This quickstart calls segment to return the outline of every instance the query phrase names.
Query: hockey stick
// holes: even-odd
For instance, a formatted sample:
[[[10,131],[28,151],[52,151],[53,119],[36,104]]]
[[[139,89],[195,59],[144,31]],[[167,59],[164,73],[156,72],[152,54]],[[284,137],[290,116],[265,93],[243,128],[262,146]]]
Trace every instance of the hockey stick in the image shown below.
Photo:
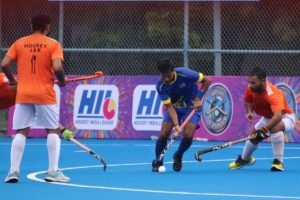
[[[98,160],[101,161],[102,165],[103,163],[103,170],[105,171],[107,167],[107,165],[105,161],[104,162],[103,158],[98,155],[92,150],[81,143],[75,139],[73,138],[68,139],[77,145],[90,154]]]
[[[162,161],[162,160],[165,155],[167,151],[174,142],[175,140],[175,132],[174,132],[171,137],[171,140],[170,141],[163,150],[159,156],[158,160],[156,161]],[[183,129],[187,124],[190,120],[194,114],[195,113],[195,109],[192,110],[192,111],[181,125],[180,128],[182,131]]]
[[[91,79],[102,76],[103,75],[102,71],[96,71],[94,75],[79,77],[67,79],[64,80],[67,82],[72,82],[86,80]],[[58,83],[58,80],[56,80],[55,83]]]
[[[200,155],[210,152],[222,149],[239,143],[244,142],[250,139],[251,139],[255,138],[253,136],[250,136],[236,140],[232,141],[222,144],[210,147],[200,150],[196,151],[195,155],[195,159],[199,161],[202,161],[202,157],[201,159]]]

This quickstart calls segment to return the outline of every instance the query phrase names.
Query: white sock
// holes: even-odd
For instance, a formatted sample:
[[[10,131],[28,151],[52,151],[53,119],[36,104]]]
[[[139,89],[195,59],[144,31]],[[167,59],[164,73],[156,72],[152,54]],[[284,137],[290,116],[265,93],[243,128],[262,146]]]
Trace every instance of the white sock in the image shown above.
[[[274,159],[278,159],[279,161],[283,163],[283,159],[284,145],[284,133],[282,131],[272,134],[271,135],[271,139],[273,154]]]
[[[20,165],[25,148],[26,141],[26,137],[24,135],[20,134],[17,133],[15,137],[12,142],[11,149],[11,162],[10,173],[15,172],[20,172]]]
[[[58,135],[59,134],[48,134],[47,139],[48,156],[49,160],[49,166],[48,171],[49,173],[54,172],[56,172],[58,169],[58,163],[60,152],[60,147],[61,141]]]
[[[249,160],[255,150],[257,149],[258,145],[254,145],[253,143],[248,140],[249,141],[246,141],[243,151],[242,155],[242,159],[245,160]]]

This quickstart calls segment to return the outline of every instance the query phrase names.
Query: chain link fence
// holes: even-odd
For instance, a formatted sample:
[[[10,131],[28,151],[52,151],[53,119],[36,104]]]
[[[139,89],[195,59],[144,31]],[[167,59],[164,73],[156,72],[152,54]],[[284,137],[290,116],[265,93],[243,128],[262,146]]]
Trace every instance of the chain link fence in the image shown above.
[[[275,1],[271,0],[263,0],[256,2],[206,2],[184,1],[180,2],[168,1],[124,1],[120,2],[110,1],[98,1],[84,2],[70,1],[64,2],[41,0],[36,1],[28,0],[0,0],[0,35],[1,57],[3,57],[9,46],[18,38],[31,33],[30,21],[33,14],[46,13],[52,17],[52,31],[50,36],[60,41],[63,45],[65,53],[65,66],[66,74],[73,75],[83,75],[92,74],[96,71],[101,70],[107,75],[156,75],[155,63],[163,57],[170,57],[177,66],[185,66],[202,72],[207,75],[246,75],[250,68],[257,66],[265,68],[269,75],[288,76],[299,76],[300,42],[300,1],[296,0]],[[1,117],[1,123],[6,120]]]

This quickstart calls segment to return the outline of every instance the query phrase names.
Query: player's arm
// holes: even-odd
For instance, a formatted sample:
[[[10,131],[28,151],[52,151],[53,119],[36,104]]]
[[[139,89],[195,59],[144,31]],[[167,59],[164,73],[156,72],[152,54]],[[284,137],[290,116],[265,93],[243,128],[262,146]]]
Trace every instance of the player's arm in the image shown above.
[[[16,85],[17,82],[16,81],[11,71],[11,66],[13,62],[13,61],[9,56],[5,56],[2,61],[1,64],[1,68],[4,73],[9,81],[10,84],[12,85]]]
[[[63,86],[67,85],[66,84],[64,76],[64,72],[62,60],[59,58],[54,59],[52,62],[53,62],[52,64],[54,69],[55,75],[59,82],[59,86],[63,87]]]
[[[209,77],[205,76],[204,76],[201,72],[199,76],[201,76],[199,77],[203,76],[200,82],[202,83],[202,85],[200,89],[201,90],[206,91],[209,87],[211,85],[211,81]]]
[[[171,119],[173,124],[175,127],[177,133],[180,133],[181,129],[180,131],[180,127],[176,111],[174,107],[171,103],[167,103],[169,104],[163,104],[165,105]],[[175,136],[176,138],[176,135]]]
[[[285,97],[283,94],[274,92],[274,94],[270,95],[268,99],[269,104],[270,104],[272,112],[273,112],[273,116],[272,117],[264,127],[268,130],[272,130],[275,126],[279,124],[282,119],[282,110],[284,109],[285,105]]]
[[[270,130],[274,128],[282,119],[282,112],[280,109],[279,111],[275,111],[273,114],[273,116],[264,127],[268,130]]]
[[[176,111],[171,101],[170,94],[169,96],[169,91],[165,88],[162,82],[163,81],[161,81],[157,83],[156,88],[157,91],[163,104],[166,108],[168,112],[174,126],[175,126],[176,130],[179,134],[180,131],[180,128],[178,119]]]
[[[268,137],[269,137],[270,134],[268,134],[270,130],[271,130],[276,126],[279,124],[282,119],[282,111],[284,107],[284,98],[286,98],[282,95],[278,95],[272,94],[274,95],[269,96],[268,103],[270,103],[271,108],[273,112],[273,116],[272,117],[264,126],[259,128],[256,132],[257,137],[255,138],[260,138],[264,139]]]
[[[245,91],[245,95],[244,97],[245,103],[246,113],[246,117],[249,122],[253,122],[254,115],[253,110],[253,98],[250,91],[251,91],[250,88],[251,87],[247,87]]]
[[[268,134],[269,130],[270,130],[276,126],[282,119],[282,112],[280,111],[275,111],[273,116],[268,122],[265,126],[261,127],[257,130],[254,130],[255,138],[255,139],[250,140],[255,144],[257,144],[266,138],[270,136],[270,134]]]
[[[249,122],[252,122],[254,117],[253,108],[253,103],[251,102],[245,102],[246,112],[246,117]]]
[[[62,48],[59,42],[57,42],[51,56],[52,61],[52,65],[54,70],[55,75],[59,82],[58,84],[62,87],[66,85],[64,74],[63,61],[64,61],[63,52]]]
[[[201,87],[198,91],[193,103],[193,105],[194,109],[198,109],[197,110],[201,107],[202,103],[203,102],[201,102],[204,95],[207,90],[211,84],[211,80],[206,76],[205,76],[201,73],[199,73],[199,77],[197,82],[198,82],[202,83]]]

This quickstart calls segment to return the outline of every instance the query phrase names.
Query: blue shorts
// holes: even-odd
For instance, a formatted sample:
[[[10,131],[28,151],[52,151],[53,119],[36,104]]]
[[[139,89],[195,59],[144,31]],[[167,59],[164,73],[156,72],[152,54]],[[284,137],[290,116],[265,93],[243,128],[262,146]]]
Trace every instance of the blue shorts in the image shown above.
[[[188,116],[191,113],[192,109],[193,108],[175,108],[177,115],[179,123],[182,124],[184,121]],[[196,125],[196,129],[198,129],[200,127],[198,123],[201,118],[201,111],[197,111],[190,120],[189,122],[190,122]],[[170,118],[168,110],[165,110],[163,116],[163,122],[172,122],[171,118]]]

